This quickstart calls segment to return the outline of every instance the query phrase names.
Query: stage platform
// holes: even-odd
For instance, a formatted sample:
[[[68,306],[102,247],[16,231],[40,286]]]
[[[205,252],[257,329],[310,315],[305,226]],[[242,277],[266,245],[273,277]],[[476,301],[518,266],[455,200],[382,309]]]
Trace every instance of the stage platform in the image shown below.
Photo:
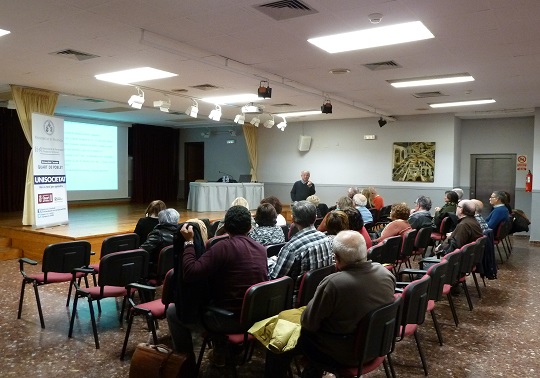
[[[45,247],[50,244],[54,243],[77,240],[86,240],[90,242],[97,255],[92,256],[92,263],[98,263],[102,240],[111,235],[133,232],[138,219],[143,217],[147,204],[134,204],[123,202],[118,203],[96,204],[69,204],[69,224],[40,229],[34,229],[30,226],[22,226],[22,212],[6,213],[0,213],[0,260],[7,260],[25,257],[40,261]],[[180,212],[180,222],[193,218],[207,218],[211,221],[223,218],[224,212],[196,212],[186,210],[186,201],[167,203],[167,207],[172,207]]]

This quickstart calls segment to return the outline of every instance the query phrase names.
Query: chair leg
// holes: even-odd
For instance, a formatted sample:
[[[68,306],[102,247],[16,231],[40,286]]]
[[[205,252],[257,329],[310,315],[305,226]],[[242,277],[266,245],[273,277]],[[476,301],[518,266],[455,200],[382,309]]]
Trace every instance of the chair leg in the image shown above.
[[[496,246],[500,259],[500,263],[502,264],[504,263],[504,259],[503,259],[498,243]]]
[[[92,300],[91,296],[88,296],[88,301],[91,318],[92,326],[94,337],[96,349],[100,348],[96,322],[95,317]],[[99,299],[98,302],[99,304]]]
[[[76,314],[78,301],[79,296],[77,292],[76,291],[73,303],[72,312],[70,321],[70,325],[68,333],[68,337],[71,338],[72,338],[73,330],[74,326],[74,322]]]
[[[448,292],[447,297],[452,313],[453,317],[456,327],[458,326],[459,322],[457,314],[454,303],[452,297],[453,296],[449,293]]]
[[[476,276],[476,272],[473,272],[472,275],[474,281],[478,294],[479,298],[482,298],[482,294],[481,293],[479,284]]]
[[[207,335],[203,340],[197,361],[196,368],[195,376],[198,376],[199,371],[206,347],[209,343],[209,338]]]
[[[417,331],[415,331],[414,334],[415,339],[420,356],[422,364],[423,369],[426,376],[428,375],[428,371],[427,364],[426,362],[424,353],[420,343],[419,336]]]
[[[23,279],[21,287],[21,290],[19,303],[17,319],[21,319],[23,302],[24,298],[25,290],[26,283],[27,283],[25,279]]]
[[[70,282],[69,291],[68,289],[68,294],[66,302],[66,307],[68,307],[70,302],[72,291],[72,289],[74,285],[74,281],[72,279]]]
[[[436,314],[434,310],[431,310],[430,313],[431,314],[434,325],[434,327],[436,331],[440,346],[443,346],[443,338],[439,323],[438,322]]]
[[[39,295],[37,281],[34,281],[33,284],[34,291],[36,299],[41,326],[42,329],[45,329],[45,325],[44,320],[42,309]]]
[[[124,340],[123,346],[120,357],[120,360],[123,360],[125,356],[125,354],[127,347],[128,341],[130,334],[132,324],[134,316],[134,312],[130,312],[130,314],[128,318],[127,325],[126,334]]]
[[[462,281],[461,283],[466,297],[468,304],[470,312],[471,311],[473,310],[473,306],[469,291],[467,286],[466,281]]]
[[[391,374],[389,370],[388,364],[385,358],[383,361],[383,365],[385,373],[387,378],[390,378],[391,376]]]
[[[396,376],[395,371],[392,360],[391,355],[392,354],[389,354],[385,357],[387,357],[388,363],[390,370],[392,378],[395,378]]]

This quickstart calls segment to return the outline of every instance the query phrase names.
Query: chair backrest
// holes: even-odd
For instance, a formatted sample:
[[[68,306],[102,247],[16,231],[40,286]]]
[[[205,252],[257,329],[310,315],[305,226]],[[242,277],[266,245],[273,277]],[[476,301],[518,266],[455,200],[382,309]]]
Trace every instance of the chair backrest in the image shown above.
[[[369,211],[371,212],[373,219],[373,221],[371,222],[376,223],[378,221],[379,217],[379,210],[375,208],[370,208]]]
[[[498,241],[502,240],[507,236],[510,231],[511,227],[511,218],[509,218],[505,221],[501,221],[498,225],[496,229],[494,237],[496,241]]]
[[[382,207],[379,211],[379,215],[378,217],[380,221],[384,220],[389,218],[391,209],[391,205],[389,205]]]
[[[283,243],[274,244],[266,246],[267,256],[268,257],[276,256],[282,248],[286,243],[285,242]]]
[[[431,236],[432,228],[429,227],[425,227],[418,230],[417,235],[415,241],[414,250],[417,251],[421,251],[426,249],[429,245],[431,240]]]
[[[449,216],[446,216],[441,222],[438,233],[439,232],[442,236],[444,240],[445,239],[447,233],[451,232],[454,225],[453,219]]]
[[[69,242],[62,242],[48,245],[44,251],[42,263],[42,272],[46,274],[44,278],[47,282],[47,272],[64,273],[71,273],[73,269],[87,266],[90,264],[91,246],[88,241],[71,241]]]
[[[401,248],[403,240],[403,237],[400,235],[397,236],[389,237],[384,240],[385,248],[383,251],[383,263],[394,264],[398,259],[401,252]]]
[[[294,284],[292,278],[285,276],[277,279],[263,282],[253,285],[245,291],[240,320],[246,330],[256,322],[278,314],[282,311],[290,308],[292,301],[293,288]]]
[[[378,357],[384,357],[391,353],[394,349],[400,322],[399,318],[402,299],[398,295],[392,303],[380,307],[367,314],[360,322],[357,330],[356,339],[355,351],[359,361],[359,377],[361,374],[361,369],[364,363],[372,360]]]
[[[460,267],[462,256],[461,250],[458,249],[446,255],[442,258],[448,262],[448,269],[446,277],[447,279],[446,284],[452,285],[458,282],[460,271]]]
[[[474,260],[474,264],[478,264],[482,263],[485,250],[485,246],[487,242],[488,238],[486,235],[482,235],[484,236],[478,238],[475,243],[476,243],[475,256]]]
[[[105,238],[102,243],[100,259],[108,254],[116,252],[136,249],[140,246],[138,234],[132,233],[125,234],[115,235]]]
[[[463,274],[467,274],[471,272],[474,265],[475,256],[476,242],[472,242],[465,245],[461,248],[462,256],[460,267],[460,272],[463,276]]]
[[[229,238],[229,235],[227,234],[222,234],[222,235],[211,237],[213,238],[208,239],[205,246],[207,249],[211,247],[215,244],[219,242]]]
[[[447,281],[447,276],[449,264],[447,260],[440,260],[442,261],[429,267],[427,274],[431,279],[429,294],[429,300],[439,301],[443,298],[443,288]]]
[[[146,278],[148,272],[149,258],[148,252],[142,249],[136,249],[134,250],[117,252],[106,255],[100,261],[99,267],[98,284],[103,292],[104,286],[125,286],[131,283],[141,282],[142,279]]]
[[[297,302],[296,307],[305,306],[312,299],[319,284],[325,277],[331,274],[336,272],[336,268],[335,264],[333,264],[328,266],[312,270],[305,273],[304,274],[301,280],[299,289],[297,297]]]
[[[322,222],[324,218],[320,217],[321,218],[316,218],[315,222],[314,223],[314,227],[317,228],[319,227]]]
[[[429,290],[431,279],[429,275],[425,275],[420,279],[412,282],[405,287],[402,294],[402,299],[403,301],[401,319],[402,330],[401,335],[404,336],[405,332],[405,326],[409,324],[414,324],[421,325],[424,321],[429,299]]]
[[[416,229],[412,229],[403,233],[402,238],[401,256],[407,257],[412,255],[414,250],[415,242],[417,235],[418,231]]]
[[[170,245],[161,249],[158,257],[157,270],[157,278],[164,278],[169,271],[174,268],[174,245]]]
[[[377,262],[382,264],[383,258],[383,253],[386,248],[386,246],[383,242],[373,246],[368,250],[367,255],[368,260],[370,260],[374,262]]]
[[[283,232],[285,239],[286,243],[289,239],[289,224],[285,224],[287,225],[281,225],[281,228]]]
[[[290,240],[299,230],[297,226],[293,223],[291,223],[289,227],[288,236],[287,235],[287,240]]]
[[[220,222],[220,220],[216,220],[211,223],[209,228],[207,228],[208,237],[209,239],[213,237],[214,237]]]
[[[173,303],[175,298],[174,297],[174,286],[172,280],[174,272],[174,270],[170,269],[165,275],[163,282],[162,291],[162,295],[161,300],[164,305],[167,306],[171,303]]]

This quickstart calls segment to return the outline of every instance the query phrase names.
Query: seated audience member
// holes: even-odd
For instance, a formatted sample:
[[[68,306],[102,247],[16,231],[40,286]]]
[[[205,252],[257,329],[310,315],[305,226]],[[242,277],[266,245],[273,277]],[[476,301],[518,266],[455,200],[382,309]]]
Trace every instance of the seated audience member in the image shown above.
[[[464,193],[463,189],[459,188],[453,188],[452,191],[454,191],[458,196],[458,203],[461,199],[462,200]]]
[[[361,194],[355,194],[353,197],[353,201],[356,209],[358,210],[362,217],[364,224],[373,222],[373,216],[372,214],[366,206],[367,204],[367,200],[365,196]]]
[[[270,196],[265,198],[259,203],[263,204],[264,203],[268,203],[272,205],[275,209],[277,214],[276,225],[279,226],[285,226],[287,223],[285,217],[281,214],[282,210],[282,204],[278,198],[274,196]]]
[[[365,240],[368,249],[372,247],[372,242],[368,232],[364,226],[363,220],[359,212],[355,208],[349,207],[343,210],[348,217],[349,229],[361,233]]]
[[[483,217],[482,215],[482,211],[484,206],[483,202],[477,199],[473,199],[471,200],[475,205],[475,217],[479,224],[483,232],[484,231],[490,228],[489,227],[486,221]]]
[[[348,197],[352,199],[353,199],[354,195],[360,193],[360,189],[357,187],[350,187],[348,190]]]
[[[231,204],[231,208],[233,206],[242,206],[249,210],[249,206],[248,202],[245,198],[241,197],[236,197]],[[222,219],[219,223],[214,236],[218,236],[222,235],[226,233],[224,227],[224,219]],[[252,227],[256,227],[256,223],[252,216]]]
[[[338,210],[329,213],[326,218],[326,224],[327,236],[331,239],[341,231],[349,229],[349,223],[348,218],[345,212]]]
[[[319,197],[315,195],[311,195],[306,198],[306,202],[307,201],[315,205],[316,209],[316,218],[320,218],[324,217],[319,206],[320,205],[320,201]]]
[[[446,191],[444,197],[445,204],[441,207],[435,207],[435,215],[433,219],[434,228],[438,229],[443,219],[450,214],[455,214],[457,206],[458,200],[458,195],[453,191]]]
[[[368,188],[371,194],[371,198],[373,203],[373,207],[379,210],[383,207],[384,207],[384,201],[382,197],[378,194],[376,189],[374,187],[370,187]]]
[[[298,289],[299,281],[297,278],[308,271],[333,264],[333,257],[331,249],[331,241],[321,232],[315,229],[314,224],[316,217],[316,209],[314,205],[307,201],[298,201],[293,205],[292,212],[293,221],[299,230],[285,245],[276,256],[269,258],[269,272],[270,280],[284,276],[289,276],[295,280],[295,293]]]
[[[501,222],[506,222],[509,218],[509,213],[507,208],[505,205],[506,198],[506,194],[502,191],[494,191],[489,199],[490,204],[493,208],[491,212],[486,219],[488,225],[495,233],[497,230],[497,228]]]
[[[199,229],[201,233],[201,235],[202,239],[205,245],[208,240],[208,230],[206,224],[201,219],[195,218],[193,218],[188,220],[185,222],[189,222],[196,223],[199,227]]]
[[[193,227],[185,224],[180,231],[185,239],[184,250],[182,257],[183,277],[185,282],[195,282],[205,279],[209,280],[210,305],[230,311],[236,314],[235,318],[221,317],[213,312],[204,313],[202,319],[204,325],[207,330],[222,333],[243,333],[239,318],[245,292],[250,286],[268,279],[266,250],[263,246],[247,236],[251,226],[251,214],[244,206],[231,206],[225,215],[224,226],[229,237],[211,247],[197,259],[193,243],[194,232]],[[183,324],[177,315],[174,303],[167,309],[167,318],[173,342],[174,349],[179,352],[194,354],[191,333],[193,325]],[[208,356],[215,365],[222,366],[225,362],[225,340],[215,340],[215,344],[212,354]]]
[[[157,269],[157,264],[160,251],[165,247],[173,244],[174,235],[178,229],[178,224],[180,217],[179,213],[174,208],[167,208],[167,209],[160,211],[158,215],[158,224],[148,235],[146,241],[139,247],[149,252],[150,273],[155,273]]]
[[[322,377],[322,371],[317,370],[312,362],[317,362],[332,366],[340,365],[357,366],[358,361],[355,351],[355,335],[358,323],[369,312],[379,307],[394,302],[395,277],[389,271],[380,264],[367,261],[367,250],[364,239],[359,233],[351,231],[342,231],[332,241],[335,257],[337,273],[325,277],[319,285],[313,298],[308,304],[301,317],[302,332],[297,345],[309,361],[301,377]]]
[[[365,196],[367,201],[366,206],[368,209],[375,208],[372,197],[371,192],[369,189],[370,188],[366,188],[361,191],[361,194]],[[380,210],[379,208],[378,210]]]
[[[401,235],[412,228],[408,222],[410,211],[408,207],[405,203],[396,203],[391,206],[390,216],[391,222],[387,224],[381,233],[380,237],[373,240],[373,243],[376,244],[383,241],[389,237]]]
[[[459,220],[456,227],[449,237],[440,245],[436,248],[437,254],[446,254],[451,252],[458,248],[460,248],[469,243],[476,241],[480,237],[484,235],[478,222],[475,217],[476,207],[475,201],[467,200],[463,200],[458,203],[456,214]]]
[[[341,196],[336,203],[336,208],[332,210],[342,210],[350,207],[354,208],[354,203],[352,199],[346,196]],[[323,219],[317,230],[324,232],[326,231],[325,225],[325,220],[323,217]],[[328,215],[327,213],[325,217]]]
[[[255,220],[257,224],[257,227],[252,228],[248,235],[250,237],[264,246],[281,243],[285,243],[285,237],[282,228],[276,224],[277,213],[274,207],[269,203],[263,203],[256,209]]]
[[[139,243],[142,244],[146,241],[148,235],[154,228],[159,223],[158,218],[158,213],[167,208],[164,202],[160,200],[156,200],[151,202],[148,206],[145,211],[145,217],[139,219],[137,223],[134,231],[139,237]]]
[[[424,196],[420,196],[415,202],[415,207],[411,211],[408,221],[411,228],[418,230],[425,227],[432,227],[433,219],[430,212],[432,205],[431,198]]]

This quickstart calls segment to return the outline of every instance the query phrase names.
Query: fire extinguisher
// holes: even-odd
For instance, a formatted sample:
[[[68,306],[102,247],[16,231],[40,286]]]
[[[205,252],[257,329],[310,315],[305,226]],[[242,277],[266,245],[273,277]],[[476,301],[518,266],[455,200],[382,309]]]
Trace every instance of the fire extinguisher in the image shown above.
[[[533,177],[530,170],[529,169],[527,176],[526,174],[526,179],[525,188],[526,192],[532,192],[532,181]]]

